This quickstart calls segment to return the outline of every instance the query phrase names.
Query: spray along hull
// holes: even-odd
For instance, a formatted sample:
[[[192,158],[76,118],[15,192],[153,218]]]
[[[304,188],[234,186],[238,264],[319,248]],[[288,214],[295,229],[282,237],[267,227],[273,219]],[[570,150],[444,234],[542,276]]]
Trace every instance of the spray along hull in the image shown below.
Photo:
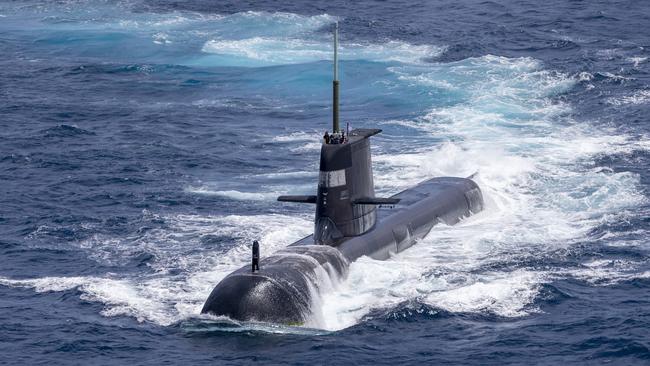
[[[401,200],[396,205],[379,207],[376,223],[372,229],[361,235],[345,238],[334,246],[314,244],[313,234],[261,260],[259,264],[260,270],[252,273],[250,266],[245,266],[227,276],[214,288],[201,311],[242,321],[254,321],[301,325],[314,318],[320,294],[330,289],[333,283],[345,277],[349,264],[363,255],[382,260],[408,248],[424,236],[438,223],[453,224],[483,209],[483,198],[480,189],[471,179],[444,177],[427,180],[394,196]]]

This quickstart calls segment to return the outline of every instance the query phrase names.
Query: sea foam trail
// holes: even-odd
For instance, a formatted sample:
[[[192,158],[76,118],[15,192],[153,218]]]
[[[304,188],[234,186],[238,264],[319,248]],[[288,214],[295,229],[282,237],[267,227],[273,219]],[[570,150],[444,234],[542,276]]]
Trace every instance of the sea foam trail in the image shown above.
[[[280,194],[276,192],[246,192],[235,190],[215,190],[208,187],[203,186],[201,187],[191,187],[187,189],[187,192],[196,194],[211,195],[219,196],[229,198],[236,200],[249,201],[275,201]]]
[[[231,14],[214,14],[185,11],[150,13],[132,11],[131,7],[135,5],[128,2],[108,3],[101,1],[88,1],[87,6],[72,6],[68,4],[42,4],[13,9],[11,13],[6,15],[0,30],[21,30],[27,23],[34,33],[41,33],[38,42],[43,45],[51,44],[56,53],[109,60],[173,64],[204,67],[241,66],[253,67],[314,62],[331,59],[331,40],[329,35],[318,31],[342,19],[326,14],[308,16],[283,12],[250,11]],[[444,51],[444,47],[429,45],[415,45],[396,40],[384,40],[378,43],[360,43],[343,39],[341,43],[340,56],[342,60],[364,60],[386,62],[420,63],[425,59],[437,57]],[[130,54],[105,52],[107,48],[122,47],[137,48]]]
[[[222,65],[241,66],[260,66],[305,63],[331,59],[332,50],[328,48],[328,40],[314,41],[291,38],[272,38],[254,37],[241,40],[210,40],[203,46],[202,51],[213,54],[223,56],[223,60],[214,59]],[[444,48],[425,45],[411,45],[407,43],[396,41],[389,41],[382,44],[372,44],[342,43],[339,50],[341,60],[359,60],[388,62],[417,63],[427,59],[437,57],[443,52]]]

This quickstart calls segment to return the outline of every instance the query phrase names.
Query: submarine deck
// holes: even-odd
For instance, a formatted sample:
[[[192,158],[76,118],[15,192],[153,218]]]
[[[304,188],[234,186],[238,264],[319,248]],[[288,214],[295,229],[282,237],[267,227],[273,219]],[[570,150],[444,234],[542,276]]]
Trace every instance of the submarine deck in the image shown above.
[[[412,208],[417,204],[433,197],[438,198],[443,198],[447,195],[451,187],[458,187],[467,200],[468,209],[472,210],[472,206],[471,197],[466,196],[468,191],[470,195],[476,190],[480,190],[472,180],[467,178],[449,177],[436,177],[424,181],[414,186],[404,190],[390,197],[401,200],[396,204],[380,205],[377,209],[377,223],[372,229],[362,235],[367,235],[373,233],[386,222]],[[289,246],[310,245],[315,245],[312,234],[289,245]],[[354,237],[346,237],[340,242],[333,246],[337,248]]]

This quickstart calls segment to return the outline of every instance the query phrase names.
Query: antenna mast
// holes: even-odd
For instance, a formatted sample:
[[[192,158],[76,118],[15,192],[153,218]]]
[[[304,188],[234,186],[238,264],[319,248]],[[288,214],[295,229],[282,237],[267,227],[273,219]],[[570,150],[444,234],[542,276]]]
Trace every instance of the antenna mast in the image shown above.
[[[338,22],[335,23],[334,38],[334,69],[333,92],[333,133],[336,133],[340,132],[339,121],[339,91],[338,68]]]

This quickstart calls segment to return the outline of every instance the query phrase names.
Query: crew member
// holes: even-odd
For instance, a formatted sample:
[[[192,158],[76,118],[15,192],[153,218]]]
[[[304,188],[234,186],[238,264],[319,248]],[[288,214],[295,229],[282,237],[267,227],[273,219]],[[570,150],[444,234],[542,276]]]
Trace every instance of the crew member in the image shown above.
[[[252,272],[255,272],[257,269],[259,272],[259,245],[258,241],[254,240],[252,247]]]

